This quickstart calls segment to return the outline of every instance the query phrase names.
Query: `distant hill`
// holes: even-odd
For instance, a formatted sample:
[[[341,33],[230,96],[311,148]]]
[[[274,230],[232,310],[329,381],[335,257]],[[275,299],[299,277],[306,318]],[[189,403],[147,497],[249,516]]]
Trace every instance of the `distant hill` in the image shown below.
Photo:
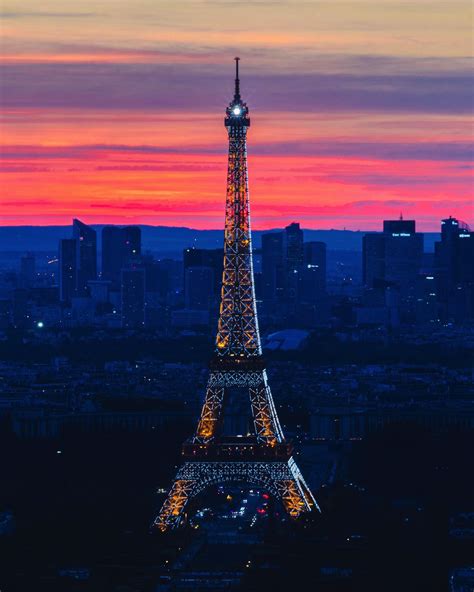
[[[184,227],[174,227],[141,225],[143,249],[151,251],[162,256],[179,256],[183,249],[188,247],[205,248],[218,248],[222,246],[223,238],[223,230],[197,230]],[[58,242],[61,238],[69,238],[72,234],[71,226],[2,226],[0,230],[0,252],[50,251],[57,252]],[[326,243],[329,251],[361,251],[364,231],[336,230],[318,230],[304,229],[304,235],[305,241],[322,241]],[[434,251],[434,242],[439,239],[439,233],[425,233],[425,251]],[[261,245],[261,237],[263,233],[277,231],[282,229],[276,229],[267,231],[253,231],[254,247],[258,249]],[[98,232],[99,250],[101,250],[100,242],[102,225],[92,225]]]

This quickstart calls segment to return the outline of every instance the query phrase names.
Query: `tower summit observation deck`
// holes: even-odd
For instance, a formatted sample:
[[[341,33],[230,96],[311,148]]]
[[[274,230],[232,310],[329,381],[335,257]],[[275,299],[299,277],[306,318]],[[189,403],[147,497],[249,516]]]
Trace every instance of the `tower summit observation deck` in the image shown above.
[[[236,72],[234,96],[226,110],[225,125],[228,131],[229,145],[224,240],[224,260],[220,309],[214,355],[210,364],[210,372],[201,414],[195,434],[183,446],[183,464],[153,525],[163,532],[183,523],[188,501],[210,486],[228,482],[244,482],[265,488],[276,498],[280,500],[288,514],[294,518],[319,508],[292,455],[292,444],[285,439],[276,411],[267,378],[259,334],[254,285],[250,220],[246,135],[250,122],[248,107],[240,96],[239,58],[235,58]],[[231,390],[240,396],[249,398],[253,424],[246,436],[237,435],[229,437],[223,433],[225,407]]]

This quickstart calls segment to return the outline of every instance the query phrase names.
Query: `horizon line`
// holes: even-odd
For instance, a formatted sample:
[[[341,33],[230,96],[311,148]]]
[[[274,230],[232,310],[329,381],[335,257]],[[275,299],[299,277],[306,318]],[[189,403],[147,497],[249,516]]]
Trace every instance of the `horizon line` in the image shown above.
[[[126,226],[135,226],[153,228],[161,228],[182,230],[186,230],[196,232],[224,232],[224,228],[195,228],[187,226],[180,226],[160,224],[132,223],[94,223],[88,224],[84,222],[87,226],[94,227],[98,227],[115,226],[119,227]],[[320,228],[304,227],[299,222],[301,230],[305,230],[319,232],[339,232],[362,233],[383,232],[383,226],[379,230],[340,228]],[[72,226],[72,222],[69,224],[15,224],[9,225],[0,223],[0,232],[2,229],[27,228],[67,228]],[[277,230],[283,230],[289,225],[287,224],[284,226],[277,226],[270,228],[252,228],[252,232],[271,232]],[[430,230],[416,231],[420,233],[441,233],[441,228],[438,230]],[[407,217],[406,221],[416,221],[416,219],[408,219]]]

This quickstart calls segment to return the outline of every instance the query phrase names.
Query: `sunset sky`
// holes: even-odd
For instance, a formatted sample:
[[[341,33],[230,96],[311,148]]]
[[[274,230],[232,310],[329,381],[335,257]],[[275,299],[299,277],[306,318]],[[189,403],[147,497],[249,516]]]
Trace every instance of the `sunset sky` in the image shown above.
[[[172,0],[3,0],[1,91],[1,135],[0,224],[69,224],[75,215],[87,223],[135,223],[212,228],[223,227],[227,147],[224,112],[233,92],[233,56],[241,56],[241,91],[249,106],[252,123],[248,139],[250,187],[254,228],[275,228],[298,220],[304,228],[380,229],[382,218],[416,218],[420,230],[439,230],[439,219],[451,215],[473,223],[472,128],[473,90],[470,59],[472,52],[472,2],[449,0],[349,0]]]

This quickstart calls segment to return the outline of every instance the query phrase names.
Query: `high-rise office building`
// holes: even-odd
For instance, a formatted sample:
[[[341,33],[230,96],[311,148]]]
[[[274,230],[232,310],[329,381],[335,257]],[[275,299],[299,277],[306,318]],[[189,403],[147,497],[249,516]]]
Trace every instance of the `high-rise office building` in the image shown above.
[[[300,271],[299,288],[299,301],[309,303],[320,303],[326,292],[326,246],[325,242],[313,241],[304,243],[304,254],[302,270]]]
[[[74,296],[76,287],[77,267],[77,262],[76,239],[61,239],[59,245],[59,298],[62,303],[70,303],[72,297]]]
[[[134,328],[143,328],[145,324],[145,273],[144,269],[123,269],[121,272],[121,297],[122,319],[122,327],[127,329]]]
[[[263,317],[268,316],[274,322],[279,322],[284,319],[292,323],[297,323],[297,306],[303,301],[313,305],[325,291],[326,265],[326,258],[325,245],[317,242],[304,244],[303,239],[303,232],[298,223],[293,223],[285,227],[284,231],[262,234],[261,263],[261,291],[263,302]]]
[[[441,226],[441,241],[435,243],[435,271],[437,298],[442,307],[443,315],[449,319],[459,321],[474,317],[474,234],[470,230],[467,224],[452,217],[442,220]]]
[[[210,267],[203,267],[192,266],[185,269],[185,305],[186,309],[197,310],[210,310],[214,302],[216,295],[214,287],[214,270]]]
[[[129,226],[125,227],[111,226],[105,226],[102,231],[102,278],[110,281],[115,285],[119,285],[121,274],[121,270],[130,267],[134,262],[138,261],[141,255],[141,230],[139,226]]]
[[[73,237],[76,242],[76,292],[78,296],[83,296],[88,294],[88,281],[97,279],[97,235],[94,229],[77,219],[73,219]]]
[[[299,298],[298,290],[300,285],[300,278],[303,266],[303,232],[300,228],[299,223],[292,223],[285,228],[283,235],[284,251],[285,281],[285,299],[290,303],[296,303]]]
[[[23,288],[30,288],[34,285],[36,272],[35,257],[33,253],[28,253],[21,257],[20,264],[20,286]]]
[[[394,287],[398,289],[402,298],[408,298],[413,296],[416,289],[418,275],[421,269],[423,253],[423,234],[416,232],[415,220],[397,220],[383,221],[383,233],[370,233],[363,236],[363,280],[366,288],[387,287]]]
[[[294,222],[287,226],[284,231],[284,240],[286,260],[286,267],[290,273],[301,268],[303,261],[304,254],[303,243],[303,232],[300,227],[300,224]]]
[[[187,248],[183,252],[184,290],[185,303],[187,303],[194,299],[196,295],[192,296],[188,295],[188,288],[196,285],[197,278],[201,277],[202,281],[211,282],[210,288],[202,287],[203,293],[209,293],[211,296],[209,303],[210,308],[216,302],[219,296],[223,269],[223,249],[201,249]],[[207,272],[199,271],[191,276],[188,272],[194,268],[202,270],[206,268],[212,270],[212,275],[208,270]]]
[[[28,311],[28,291],[24,288],[18,288],[13,290],[12,299],[12,320],[15,328],[26,328],[32,323]]]
[[[284,284],[284,271],[283,232],[273,232],[262,235],[261,263],[262,267],[262,295],[265,305],[279,301],[283,298]]]

